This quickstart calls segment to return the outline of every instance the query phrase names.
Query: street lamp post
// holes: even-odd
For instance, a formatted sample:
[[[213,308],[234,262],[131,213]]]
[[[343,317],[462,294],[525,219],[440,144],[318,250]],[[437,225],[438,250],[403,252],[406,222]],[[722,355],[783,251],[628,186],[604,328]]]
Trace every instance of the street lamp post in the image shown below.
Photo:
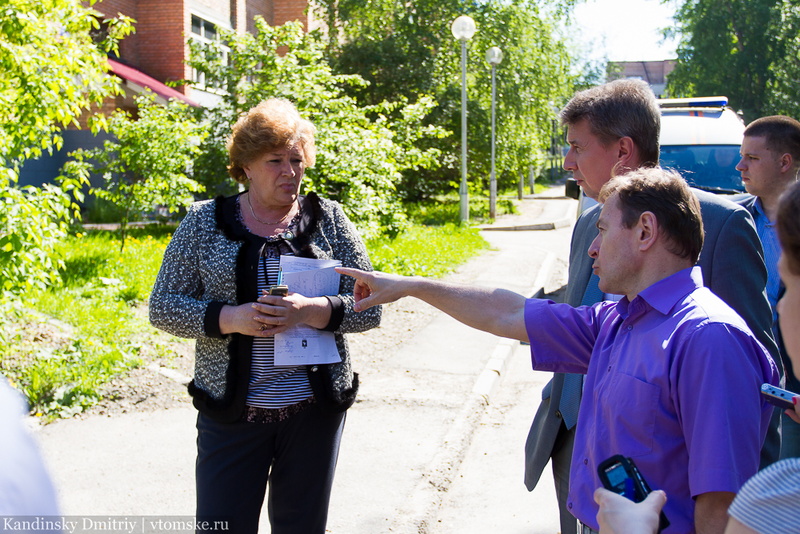
[[[454,37],[461,41],[461,60],[462,82],[462,115],[461,119],[462,135],[462,152],[461,181],[459,190],[460,202],[460,220],[463,224],[469,220],[469,212],[467,182],[467,101],[466,68],[467,57],[466,42],[474,36],[476,29],[475,21],[467,15],[461,15],[454,20],[451,27],[451,31]]]
[[[496,219],[497,187],[495,169],[495,114],[496,92],[496,66],[502,62],[503,56],[502,50],[495,46],[488,49],[486,53],[486,60],[491,66],[491,78],[492,82],[491,103],[491,163],[490,186],[490,219]]]

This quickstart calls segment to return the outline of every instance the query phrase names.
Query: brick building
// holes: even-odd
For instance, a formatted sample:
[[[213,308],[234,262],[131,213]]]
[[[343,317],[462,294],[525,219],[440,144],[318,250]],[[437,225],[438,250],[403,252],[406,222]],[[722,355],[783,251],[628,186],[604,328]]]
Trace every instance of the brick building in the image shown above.
[[[213,92],[205,90],[202,82],[185,63],[189,53],[188,39],[207,41],[216,39],[218,27],[243,32],[255,32],[254,17],[260,14],[270,25],[277,26],[289,21],[300,20],[306,29],[315,29],[318,25],[307,11],[307,0],[100,0],[92,7],[107,17],[123,14],[135,20],[135,32],[120,43],[119,57],[109,58],[110,75],[118,76],[126,94],[108,99],[102,106],[104,111],[109,113],[116,109],[134,109],[134,96],[148,89],[155,93],[159,101],[177,98],[193,105],[210,106],[218,99]],[[101,144],[105,136],[94,137],[88,130],[69,130],[64,133],[64,147],[60,151],[26,163],[21,172],[20,185],[40,185],[53,179],[65,162],[68,153],[79,147],[90,148]],[[166,81],[193,80],[193,85],[174,88],[167,86]]]
[[[191,103],[206,105],[213,103],[213,97],[203,90],[202,83],[185,63],[189,53],[188,40],[208,41],[217,38],[217,28],[232,29],[239,32],[255,32],[254,17],[260,14],[270,25],[277,26],[289,21],[300,20],[307,29],[315,27],[315,22],[310,14],[306,12],[307,0],[100,0],[94,7],[106,16],[125,15],[134,19],[136,32],[121,42],[118,62],[129,69],[124,71],[112,63],[112,72],[124,80],[126,88],[133,87],[130,92],[135,93],[143,83],[162,97],[169,98],[177,95],[163,89],[163,82],[186,79],[198,82],[192,86],[177,88]],[[136,79],[131,79],[131,68],[141,73]]]

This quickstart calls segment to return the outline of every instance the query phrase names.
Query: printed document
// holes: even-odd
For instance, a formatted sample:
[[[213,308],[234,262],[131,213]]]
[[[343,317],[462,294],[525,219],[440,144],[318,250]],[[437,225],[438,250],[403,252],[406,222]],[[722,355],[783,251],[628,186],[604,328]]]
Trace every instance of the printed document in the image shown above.
[[[299,325],[283,333],[275,335],[274,354],[275,366],[288,366],[336,363],[341,361],[332,332],[323,331],[304,325]],[[340,275],[333,268],[342,264],[339,260],[324,260],[291,256],[281,256],[282,283],[288,286],[290,292],[298,293],[308,297],[314,297],[339,294]]]

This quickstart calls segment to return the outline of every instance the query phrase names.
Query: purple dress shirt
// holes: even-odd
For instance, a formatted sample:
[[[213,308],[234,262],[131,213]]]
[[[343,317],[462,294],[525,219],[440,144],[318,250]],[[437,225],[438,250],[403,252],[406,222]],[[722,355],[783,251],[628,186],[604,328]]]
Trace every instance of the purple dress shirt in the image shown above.
[[[530,298],[525,307],[526,328],[530,338],[533,367],[538,370],[587,374],[578,422],[570,476],[569,510],[585,524],[598,529],[593,491],[601,485],[596,465],[616,453],[631,457],[653,489],[664,489],[668,496],[665,512],[671,523],[666,533],[694,533],[694,499],[699,494],[718,491],[735,492],[759,469],[759,454],[773,408],[760,399],[760,384],[767,382],[778,385],[778,372],[774,362],[743,321],[729,306],[702,285],[702,275],[699,266],[681,271],[650,286],[631,301],[624,297],[619,303],[605,302],[579,307]]]

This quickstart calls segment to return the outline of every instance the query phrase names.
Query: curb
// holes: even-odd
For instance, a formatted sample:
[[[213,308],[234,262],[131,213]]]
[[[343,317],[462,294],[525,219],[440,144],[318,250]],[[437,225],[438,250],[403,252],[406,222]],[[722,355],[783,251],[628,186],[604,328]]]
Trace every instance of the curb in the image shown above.
[[[483,231],[534,231],[551,230],[566,227],[572,224],[576,218],[575,207],[567,203],[563,215],[551,221],[503,226],[486,225],[478,228]],[[545,199],[548,197],[537,197],[537,199]],[[553,197],[556,198],[567,198],[565,197]]]
[[[472,393],[482,398],[486,405],[491,404],[491,397],[495,391],[500,379],[505,371],[506,363],[519,345],[518,341],[503,338],[499,341],[486,365],[476,381],[473,387]]]
[[[489,231],[530,231],[551,230],[568,226],[572,223],[572,219],[564,217],[564,218],[558,219],[552,222],[538,223],[505,227],[490,227],[482,228],[482,230]]]
[[[483,370],[475,381],[471,394],[452,423],[439,450],[423,471],[421,478],[406,504],[398,513],[388,532],[414,532],[420,534],[426,534],[434,524],[443,496],[449,489],[471,443],[474,432],[500,382],[510,358],[521,345],[520,341],[501,338],[492,353]],[[534,281],[530,294],[535,297],[542,294],[547,281],[551,276],[557,258],[555,253],[548,252]]]

